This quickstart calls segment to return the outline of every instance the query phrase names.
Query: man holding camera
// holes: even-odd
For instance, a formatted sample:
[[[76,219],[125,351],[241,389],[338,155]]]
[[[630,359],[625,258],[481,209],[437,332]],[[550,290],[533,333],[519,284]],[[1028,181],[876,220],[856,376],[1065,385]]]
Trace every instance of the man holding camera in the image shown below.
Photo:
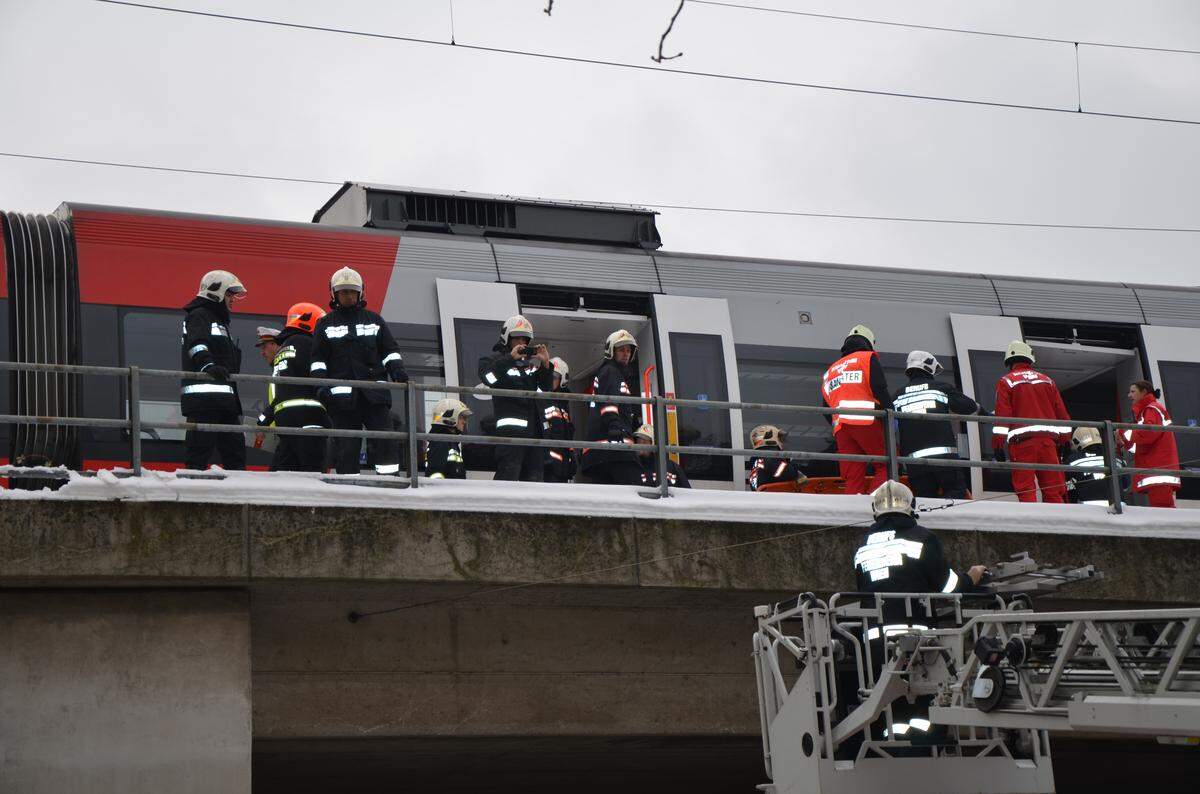
[[[484,384],[490,388],[530,391],[553,391],[553,372],[546,345],[532,345],[533,325],[523,316],[515,315],[503,323],[500,339],[494,347],[495,355],[481,361],[479,373]],[[496,395],[493,400],[496,435],[517,438],[543,438],[543,406],[531,398]],[[496,480],[543,481],[544,452],[539,446],[496,445]]]

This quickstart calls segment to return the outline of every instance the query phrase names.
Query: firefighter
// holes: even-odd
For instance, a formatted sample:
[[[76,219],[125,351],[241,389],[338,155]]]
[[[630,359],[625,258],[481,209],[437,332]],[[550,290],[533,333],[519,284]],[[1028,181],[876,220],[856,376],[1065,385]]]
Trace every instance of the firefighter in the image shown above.
[[[1053,379],[1031,368],[1036,359],[1032,347],[1017,339],[1008,345],[1003,362],[1010,370],[997,381],[995,416],[1000,417],[1018,417],[1069,422],[1070,418]],[[1007,458],[1014,463],[1060,464],[1057,446],[1071,436],[1071,427],[1052,424],[1015,424],[1009,425],[995,425],[993,429],[993,447],[1000,461],[1004,456],[1003,448],[1007,440]],[[1040,487],[1043,503],[1063,503],[1065,496],[1065,479],[1063,471],[1012,469],[1012,484],[1020,501],[1035,502]]]
[[[872,494],[872,509],[875,520],[853,556],[858,592],[907,593],[954,593],[969,592],[971,587],[978,584],[986,571],[985,565],[974,565],[963,575],[956,573],[946,561],[941,542],[933,532],[918,524],[915,509],[915,499],[911,490],[901,483],[889,479]]]
[[[659,483],[657,472],[657,457],[653,446],[655,442],[653,425],[643,423],[633,434],[635,444],[638,448],[637,452],[638,468],[637,477],[633,484],[657,488]],[[666,461],[666,474],[668,487],[691,488],[689,480],[677,463],[668,457]]]
[[[225,470],[241,470],[245,469],[245,441],[241,428],[241,406],[236,384],[229,382],[229,375],[240,372],[241,350],[229,334],[230,313],[233,302],[245,296],[246,290],[234,274],[221,270],[214,270],[203,275],[196,297],[183,308],[186,313],[181,340],[182,371],[206,373],[213,380],[183,379],[181,387],[181,412],[189,422],[233,425],[239,428],[230,432],[188,430],[185,437],[185,468],[197,470],[206,469],[215,447]]]
[[[750,461],[748,480],[751,491],[771,490],[765,486],[787,483],[795,485],[797,490],[808,478],[800,469],[796,460],[784,458],[752,457]],[[751,448],[756,449],[783,449],[783,443],[786,439],[786,432],[773,425],[758,425],[750,433]]]
[[[354,270],[345,266],[334,273],[330,281],[330,312],[318,321],[314,330],[310,372],[314,377],[348,380],[371,380],[382,382],[406,383],[408,379],[399,348],[383,318],[366,307],[363,278]],[[319,391],[334,429],[394,430],[390,410],[392,399],[390,389],[365,389],[337,384],[321,387]],[[368,439],[368,453],[377,474],[396,475],[399,471],[398,443],[392,440]],[[354,438],[335,438],[333,445],[335,470],[341,474],[359,473],[361,440]]]
[[[290,307],[285,318],[285,328],[270,342],[264,343],[264,349],[273,346],[277,351],[271,360],[272,376],[309,377],[314,343],[312,334],[325,312],[314,304],[301,302]],[[328,428],[332,425],[327,412],[319,398],[317,386],[269,383],[268,387],[267,406],[258,419],[258,425],[296,428]],[[319,436],[279,434],[270,470],[322,472],[325,468],[326,438]]]
[[[432,479],[466,479],[466,470],[461,442],[449,439],[443,440],[429,441],[426,452],[425,475]],[[465,432],[468,419],[472,414],[471,410],[459,400],[450,398],[441,400],[435,404],[430,434],[457,436]]]
[[[493,348],[494,354],[481,360],[479,375],[488,388],[547,392],[552,390],[553,373],[547,348],[544,344],[533,345],[534,332],[532,324],[522,315],[514,315],[503,323],[499,340]],[[496,435],[515,438],[543,438],[545,426],[543,410],[548,403],[530,398],[494,395],[492,400]],[[495,447],[495,480],[543,481],[545,452],[541,447],[504,444]]]
[[[857,324],[851,330],[841,348],[842,356],[824,372],[820,388],[822,400],[829,408],[879,409],[891,403],[883,367],[874,349],[875,337],[870,328]],[[836,413],[825,417],[831,422],[838,454],[885,455],[882,419],[870,416]],[[839,461],[839,471],[845,482],[844,494],[865,494],[875,490],[885,479],[886,466],[872,463],[874,472],[869,488],[866,478],[867,463],[855,461]]]
[[[910,381],[892,399],[891,405],[897,413],[898,447],[901,456],[928,459],[959,459],[956,428],[952,422],[905,419],[904,414],[976,414],[979,410],[978,404],[950,383],[935,379],[943,369],[937,358],[926,351],[914,350],[907,356],[906,375]],[[940,497],[950,499],[962,499],[967,497],[965,470],[958,468],[908,464],[907,469],[909,485],[917,497]]]
[[[640,406],[635,403],[605,402],[604,396],[633,396],[637,382],[634,361],[638,344],[631,333],[623,329],[614,332],[607,337],[604,346],[604,360],[594,376],[591,391],[595,399],[589,402],[587,425],[587,440],[606,442],[615,446],[611,449],[584,449],[582,456],[582,473],[589,482],[619,484],[632,482],[640,478],[640,465],[636,457],[628,447],[634,444],[634,431],[641,425]]]
[[[546,403],[544,410],[546,425],[546,437],[555,440],[573,440],[575,430],[571,415],[571,402],[566,399]],[[566,483],[574,477],[576,468],[575,450],[563,448],[545,450],[544,469],[544,481]],[[553,391],[557,392],[570,393],[568,363],[560,357],[553,357],[550,362],[553,368]]]
[[[1091,469],[1102,468],[1106,466],[1103,441],[1098,430],[1094,428],[1082,427],[1075,430],[1071,440],[1071,450],[1064,462],[1081,470],[1065,472],[1068,502],[1082,504],[1109,505],[1109,484],[1105,472],[1087,471]]]
[[[1153,468],[1178,470],[1180,466],[1175,435],[1165,431],[1126,430],[1121,434],[1126,446],[1134,455],[1134,467]],[[1140,380],[1130,385],[1128,396],[1132,403],[1133,418],[1138,424],[1164,426],[1172,425],[1172,421],[1160,398],[1162,393],[1148,381]],[[1146,494],[1151,507],[1175,508],[1175,493],[1181,486],[1181,478],[1173,475],[1135,474],[1132,488],[1136,492]]]

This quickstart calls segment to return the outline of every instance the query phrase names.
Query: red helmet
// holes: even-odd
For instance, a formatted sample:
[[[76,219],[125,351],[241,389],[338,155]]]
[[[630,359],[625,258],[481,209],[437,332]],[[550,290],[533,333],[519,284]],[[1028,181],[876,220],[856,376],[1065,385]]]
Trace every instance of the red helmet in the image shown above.
[[[293,305],[288,311],[286,317],[286,328],[295,328],[311,334],[317,323],[326,313],[323,309],[312,303],[303,302]]]

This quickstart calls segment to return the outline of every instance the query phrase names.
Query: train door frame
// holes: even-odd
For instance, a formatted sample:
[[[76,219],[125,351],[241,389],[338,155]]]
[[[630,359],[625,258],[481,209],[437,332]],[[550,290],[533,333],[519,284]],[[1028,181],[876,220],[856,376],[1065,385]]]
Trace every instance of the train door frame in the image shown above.
[[[658,381],[664,395],[677,394],[672,337],[719,337],[724,367],[726,396],[730,402],[740,402],[740,386],[730,310],[727,299],[654,294],[652,323],[657,345]],[[699,480],[689,477],[697,488],[707,486],[724,489],[727,481],[733,490],[744,490],[744,457],[733,457],[731,461],[731,475],[729,480]],[[740,409],[727,411],[731,444],[739,448],[743,439],[743,423]],[[668,418],[669,438],[673,444],[679,443],[676,427]]]
[[[1024,339],[1020,321],[1017,317],[990,315],[971,315],[950,313],[950,318],[956,357],[963,393],[982,403],[987,396],[978,394],[971,358],[971,352],[1004,352],[1011,341]],[[973,459],[981,459],[982,446],[980,429],[986,427],[977,423],[968,423],[967,434],[969,457]],[[984,493],[982,469],[970,468],[971,492],[979,497]],[[987,433],[988,443],[990,449],[991,433]]]

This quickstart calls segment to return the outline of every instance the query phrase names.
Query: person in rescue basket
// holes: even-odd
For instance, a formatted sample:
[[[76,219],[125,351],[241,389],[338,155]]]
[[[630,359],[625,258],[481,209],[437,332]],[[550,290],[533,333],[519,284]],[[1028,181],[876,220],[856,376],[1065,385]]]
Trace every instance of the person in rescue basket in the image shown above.
[[[611,449],[583,449],[581,469],[584,481],[611,484],[626,484],[640,479],[640,464],[630,447],[634,444],[634,430],[640,426],[640,406],[635,403],[605,402],[605,396],[633,396],[637,379],[633,361],[637,351],[637,340],[626,330],[622,329],[609,334],[604,345],[604,360],[594,376],[591,390],[594,398],[589,404],[587,427],[587,440],[606,442],[615,446]]]
[[[790,483],[797,490],[808,479],[800,469],[796,460],[781,458],[754,457],[750,461],[748,480],[751,491],[781,490],[783,486],[779,488],[767,487]],[[783,442],[786,438],[786,432],[773,425],[761,425],[754,428],[750,433],[751,448],[756,449],[783,449]]]
[[[1180,466],[1175,435],[1166,431],[1126,430],[1120,434],[1126,446],[1134,455],[1134,466],[1138,468],[1156,468],[1178,470]],[[1132,409],[1137,424],[1167,426],[1173,422],[1160,399],[1162,393],[1148,381],[1140,380],[1130,385],[1128,395],[1133,404]],[[1151,507],[1175,508],[1175,493],[1181,486],[1181,478],[1173,475],[1139,474],[1134,476],[1133,491],[1147,495]]]
[[[637,449],[639,470],[637,479],[632,484],[657,488],[659,484],[657,473],[657,458],[653,446],[655,442],[653,425],[643,423],[634,433],[634,438]],[[691,488],[689,481],[682,469],[669,456],[666,461],[666,474],[668,487]]]
[[[882,365],[874,350],[875,336],[865,325],[855,325],[841,347],[842,356],[825,371],[820,388],[822,400],[829,408],[879,409],[890,404],[891,399]],[[885,455],[883,420],[870,416],[837,413],[824,416],[832,425],[838,453],[845,454]],[[845,482],[845,494],[865,494],[876,489],[886,477],[886,466],[880,463],[872,464],[874,471],[869,488],[866,478],[867,463],[853,461],[839,461],[839,471]]]
[[[1073,433],[1071,443],[1072,448],[1064,463],[1079,468],[1078,471],[1065,472],[1068,501],[1072,503],[1103,505],[1109,505],[1110,484],[1106,474],[1094,470],[1105,467],[1104,447],[1100,433],[1096,428],[1080,427]],[[1114,456],[1114,460],[1120,467],[1121,461]]]
[[[1057,387],[1052,379],[1032,368],[1035,358],[1032,348],[1018,339],[1009,344],[1003,361],[1010,371],[997,381],[995,417],[1018,417],[1069,422],[1070,418]],[[995,425],[993,429],[993,447],[1000,461],[1003,457],[1003,448],[1006,440],[1008,445],[1007,458],[1014,463],[1060,464],[1057,445],[1066,442],[1072,431],[1070,426],[1037,423],[1029,424]],[[1020,502],[1035,502],[1040,487],[1043,503],[1063,503],[1065,496],[1065,477],[1062,471],[1012,469],[1012,484]]]
[[[905,414],[976,414],[979,410],[978,404],[950,383],[935,378],[943,369],[936,357],[926,351],[914,350],[907,357],[906,370],[909,383],[898,391],[892,401],[892,407],[897,412],[898,448],[901,456],[928,459],[959,459],[956,429],[953,422],[904,419]],[[907,465],[909,485],[917,497],[940,497],[950,499],[962,499],[967,497],[966,470],[959,468],[915,465]]]
[[[312,333],[325,313],[320,307],[310,303],[297,303],[287,310],[284,330],[275,337],[277,351],[271,362],[273,376],[309,377],[313,347]],[[331,424],[327,411],[318,396],[318,386],[269,383],[268,387],[267,408],[259,417],[258,425],[297,428],[329,428]],[[326,437],[316,436],[279,434],[270,471],[325,471]]]
[[[385,377],[396,383],[406,383],[408,379],[399,348],[381,315],[367,309],[363,281],[359,273],[347,266],[333,273],[330,281],[331,311],[318,321],[313,333],[313,348],[310,372],[314,377],[386,382]],[[333,385],[318,389],[335,429],[393,430],[390,412],[392,400],[390,389],[362,389],[345,385]],[[392,440],[368,439],[368,452],[377,474],[396,475],[399,471],[399,444]],[[340,474],[359,473],[361,440],[356,438],[335,438],[333,445],[335,469]]]
[[[546,403],[544,410],[546,425],[546,438],[565,441],[574,438],[575,428],[571,417],[572,403],[566,399]],[[549,482],[567,483],[574,477],[576,469],[575,450],[565,448],[553,449],[545,449],[544,472],[544,481]],[[569,366],[560,356],[550,359],[554,374],[553,391],[569,393]]]
[[[227,271],[215,270],[204,274],[196,297],[183,308],[186,313],[182,328],[181,345],[182,371],[208,374],[213,380],[183,378],[181,386],[181,411],[188,422],[239,426],[231,432],[188,430],[185,436],[185,468],[203,471],[208,465],[214,448],[218,451],[222,467],[228,470],[245,470],[245,441],[241,427],[241,406],[236,384],[229,382],[229,375],[240,373],[241,350],[229,334],[230,314],[232,302],[245,296],[246,290],[236,276]]]
[[[452,398],[440,400],[435,405],[430,433],[448,436],[445,440],[430,441],[427,446],[425,472],[426,476],[432,479],[466,479],[466,471],[461,442],[454,440],[454,436],[460,435],[466,431],[468,417],[472,415],[472,411],[461,401]]]
[[[553,373],[546,345],[532,345],[534,333],[532,324],[522,315],[513,315],[502,324],[500,339],[493,348],[494,355],[481,359],[479,373],[488,388],[547,392],[553,389]],[[496,435],[515,438],[542,438],[545,423],[543,411],[549,402],[527,398],[495,395],[492,400]],[[540,447],[505,444],[495,446],[496,480],[543,481],[545,451]]]

